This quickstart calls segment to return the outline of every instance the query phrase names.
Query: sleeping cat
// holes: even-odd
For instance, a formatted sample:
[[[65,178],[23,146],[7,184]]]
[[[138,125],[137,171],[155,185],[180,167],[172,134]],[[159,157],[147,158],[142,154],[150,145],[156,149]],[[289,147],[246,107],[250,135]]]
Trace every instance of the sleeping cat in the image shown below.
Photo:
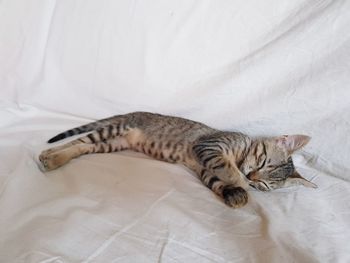
[[[41,153],[39,158],[45,170],[53,170],[63,165],[72,159],[85,154],[114,152],[128,149],[144,153],[156,159],[168,162],[183,164],[198,174],[202,182],[216,194],[223,199],[226,204],[235,208],[243,206],[248,202],[248,195],[246,189],[250,186],[259,190],[264,191],[295,185],[302,185],[316,188],[317,186],[301,177],[295,169],[292,161],[291,154],[308,143],[310,137],[303,135],[298,135],[264,138],[251,138],[241,133],[220,131],[209,127],[201,123],[181,118],[143,112],[136,112],[127,114],[115,116],[75,128],[59,134],[47,142],[52,143],[68,137],[87,132],[91,133],[63,145],[46,150]]]

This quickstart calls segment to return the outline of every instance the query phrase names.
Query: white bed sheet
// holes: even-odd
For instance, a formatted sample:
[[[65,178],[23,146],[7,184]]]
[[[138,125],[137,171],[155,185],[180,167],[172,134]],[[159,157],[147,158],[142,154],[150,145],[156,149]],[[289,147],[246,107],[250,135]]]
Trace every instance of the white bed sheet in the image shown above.
[[[350,1],[251,1],[247,2],[215,1],[13,1],[0,1],[0,262],[303,262],[350,262],[350,139],[350,92],[349,88],[350,78]],[[251,191],[248,206],[234,211],[226,206],[199,182],[194,174],[183,167],[152,160],[142,155],[129,152],[84,156],[55,171],[43,174],[36,165],[38,152],[49,146],[44,141],[61,131],[100,118],[137,110],[145,110],[191,118],[221,129],[242,131],[252,135],[269,135],[303,133],[311,135],[313,139],[305,149],[293,157],[300,173],[320,186],[316,190],[299,187],[264,193]]]

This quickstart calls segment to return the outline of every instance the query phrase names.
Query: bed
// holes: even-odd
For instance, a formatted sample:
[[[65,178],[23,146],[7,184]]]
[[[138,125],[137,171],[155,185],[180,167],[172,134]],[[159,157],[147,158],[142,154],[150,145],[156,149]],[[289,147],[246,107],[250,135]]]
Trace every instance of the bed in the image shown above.
[[[350,262],[350,123],[350,12],[350,1],[252,1],[246,2],[224,1],[76,1],[33,1],[0,1],[0,262],[270,262]],[[268,192],[249,191],[249,203],[239,210],[228,207],[198,180],[195,174],[183,166],[161,162],[133,152],[85,155],[54,171],[42,172],[38,167],[38,154],[49,146],[47,140],[61,131],[106,117],[139,110],[179,116],[203,122],[218,129],[242,131],[253,136],[272,136],[284,134],[306,134],[312,137],[310,143],[293,157],[298,171],[307,179],[318,185],[317,189],[294,187]]]

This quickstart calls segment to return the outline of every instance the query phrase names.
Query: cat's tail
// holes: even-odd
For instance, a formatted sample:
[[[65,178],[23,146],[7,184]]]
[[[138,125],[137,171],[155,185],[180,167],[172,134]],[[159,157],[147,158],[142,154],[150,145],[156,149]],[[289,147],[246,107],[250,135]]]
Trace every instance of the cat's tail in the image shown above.
[[[108,124],[109,124],[109,120],[113,118],[112,116],[111,118],[109,118],[101,120],[84,125],[65,131],[61,133],[60,133],[47,141],[49,143],[53,143],[66,138],[69,137],[87,132],[95,130]]]

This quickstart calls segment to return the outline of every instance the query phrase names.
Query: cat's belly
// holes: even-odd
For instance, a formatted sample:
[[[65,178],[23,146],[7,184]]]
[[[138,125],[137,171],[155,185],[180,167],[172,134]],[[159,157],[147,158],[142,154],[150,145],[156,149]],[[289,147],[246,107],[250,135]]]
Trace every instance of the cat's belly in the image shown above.
[[[191,143],[179,136],[163,136],[160,140],[158,136],[153,136],[148,134],[144,134],[141,129],[135,129],[130,131],[126,137],[131,149],[135,151],[143,153],[155,159],[167,162],[174,163],[181,163],[187,166],[193,166],[194,162],[192,156]]]
[[[186,152],[185,150],[176,150],[176,148],[170,148],[172,147],[167,148],[167,145],[171,145],[171,142],[165,142],[165,144],[163,147],[163,143],[156,142],[150,141],[145,141],[147,142],[142,142],[138,143],[133,147],[132,148],[134,151],[141,152],[151,157],[159,160],[168,162],[173,163],[180,163],[184,161],[187,159]]]

